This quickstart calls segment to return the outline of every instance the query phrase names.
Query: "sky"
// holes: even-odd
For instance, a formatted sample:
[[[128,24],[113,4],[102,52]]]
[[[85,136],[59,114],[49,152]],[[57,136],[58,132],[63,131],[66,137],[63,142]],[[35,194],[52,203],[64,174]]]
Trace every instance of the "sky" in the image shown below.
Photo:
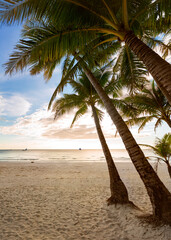
[[[96,132],[93,120],[90,112],[76,122],[73,128],[70,127],[74,114],[74,110],[71,112],[56,120],[54,120],[54,113],[50,111],[47,111],[47,106],[51,96],[61,78],[61,64],[56,68],[52,78],[48,83],[45,82],[42,74],[32,76],[29,74],[29,70],[25,70],[21,73],[15,73],[10,76],[5,74],[5,68],[3,65],[9,58],[9,56],[13,51],[15,45],[19,39],[21,27],[19,26],[0,26],[0,80],[0,149],[74,149],[82,148],[83,149],[97,149],[101,148]],[[157,129],[156,134],[154,131],[154,122],[151,122],[138,134],[138,127],[134,126],[131,131],[138,143],[153,144],[156,137],[161,137],[166,133],[170,131],[169,127],[165,123]],[[119,136],[114,137],[116,129],[106,112],[102,123],[102,127],[108,144],[111,149],[123,149],[124,146]],[[68,87],[64,91],[68,93],[72,90]]]

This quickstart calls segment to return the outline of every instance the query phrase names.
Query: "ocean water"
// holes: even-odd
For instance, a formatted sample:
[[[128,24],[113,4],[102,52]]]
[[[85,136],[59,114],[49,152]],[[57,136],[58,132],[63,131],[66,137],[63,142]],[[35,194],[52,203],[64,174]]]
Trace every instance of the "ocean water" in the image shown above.
[[[51,150],[47,149],[49,150],[29,150],[25,151],[21,150],[0,150],[0,161],[47,161],[51,162],[58,161],[58,162],[69,161],[78,162],[76,161],[83,162],[87,162],[91,161],[96,162],[104,162],[105,158],[102,150]],[[117,149],[115,150],[111,150],[111,152],[113,159],[117,162],[130,162],[130,159],[126,150],[123,150]],[[151,151],[152,150],[143,150],[146,156],[150,156],[153,155]]]

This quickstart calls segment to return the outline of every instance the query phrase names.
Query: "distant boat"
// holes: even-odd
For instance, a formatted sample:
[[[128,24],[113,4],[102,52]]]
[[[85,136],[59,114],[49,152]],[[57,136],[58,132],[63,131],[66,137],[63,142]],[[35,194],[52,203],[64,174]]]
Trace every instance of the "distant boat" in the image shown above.
[[[79,150],[82,150],[80,147]]]
[[[27,151],[27,148],[26,148],[24,149],[23,150],[23,151]]]

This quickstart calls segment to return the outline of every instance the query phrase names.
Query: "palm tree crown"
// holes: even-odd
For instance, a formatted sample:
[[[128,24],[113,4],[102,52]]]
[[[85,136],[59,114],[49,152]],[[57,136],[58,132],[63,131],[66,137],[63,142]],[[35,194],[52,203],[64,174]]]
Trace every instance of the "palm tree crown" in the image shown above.
[[[145,144],[141,144],[144,146],[150,147],[157,156],[156,157],[158,161],[162,161],[166,163],[170,177],[171,179],[171,167],[170,163],[171,155],[171,133],[167,133],[169,134],[165,134],[162,139],[158,138],[156,139],[155,144],[154,146],[149,145]]]
[[[76,113],[71,125],[72,126],[77,119],[87,112],[88,112],[89,107],[92,105],[96,106],[96,110],[98,113],[99,118],[102,119],[103,115],[103,112],[99,109],[97,108],[97,104],[101,105],[102,107],[102,102],[99,97],[96,91],[89,81],[85,74],[81,72],[81,74],[77,80],[72,79],[68,82],[72,87],[72,88],[75,93],[71,94],[64,94],[64,97],[57,99],[53,105],[53,109],[55,112],[55,118],[62,115],[67,112],[72,110],[74,106],[75,107],[79,109]],[[113,92],[113,88],[112,91],[110,87],[109,77],[111,74],[111,72],[107,71],[103,73],[102,74],[101,70],[97,70],[93,73],[97,78],[98,79],[100,84],[105,90],[109,94]],[[116,83],[114,88],[118,91],[119,87]]]
[[[39,21],[42,20],[46,23],[48,22],[54,24],[54,21],[58,27],[58,39],[65,38],[65,42],[68,50],[77,49],[84,45],[91,40],[93,40],[98,37],[100,39],[98,44],[109,43],[119,40],[125,42],[130,48],[144,63],[167,98],[171,103],[171,86],[170,84],[171,66],[156,54],[136,37],[133,32],[139,37],[141,38],[144,33],[150,32],[154,35],[165,32],[169,29],[170,21],[169,7],[171,3],[169,0],[146,0],[140,1],[124,0],[120,1],[112,0],[95,0],[91,1],[79,0],[55,0],[50,2],[46,0],[41,1],[37,0],[19,1],[10,1],[4,0],[0,2],[0,16],[1,22],[5,22],[9,23],[17,21],[21,22],[25,19],[31,18]],[[71,40],[71,36],[75,38],[75,44]],[[10,63],[6,71],[11,71]],[[60,48],[64,50],[64,45]]]
[[[156,124],[155,122],[154,130],[164,122],[166,122],[170,128],[171,126],[171,107],[164,95],[162,93],[160,89],[155,85],[154,80],[149,88],[149,86],[143,89],[141,94],[141,92],[140,92],[131,97],[127,97],[123,100],[124,110],[126,109],[128,110],[123,113],[126,117],[132,117],[126,122],[130,125],[138,124],[139,126],[139,131],[143,129],[147,123],[155,119],[156,119]],[[145,116],[140,116],[143,114]]]

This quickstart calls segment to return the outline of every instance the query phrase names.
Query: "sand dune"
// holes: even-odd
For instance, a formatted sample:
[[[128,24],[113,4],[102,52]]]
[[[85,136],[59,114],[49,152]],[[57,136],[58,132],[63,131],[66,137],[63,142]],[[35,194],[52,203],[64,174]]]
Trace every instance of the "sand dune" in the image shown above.
[[[167,240],[171,240],[171,227],[165,225],[155,226],[143,221],[138,216],[151,213],[151,208],[149,200],[144,187],[132,164],[128,163],[118,163],[117,166],[122,177],[128,189],[132,201],[142,209],[141,211],[124,206],[106,206],[106,199],[110,196],[109,187],[109,182],[107,169],[105,163],[75,163],[63,162],[57,163],[37,162],[33,164],[29,162],[25,163],[0,162],[0,204],[1,208],[0,215],[0,240],[80,240],[85,239],[96,240],[139,240],[144,239]],[[169,189],[170,181],[166,168],[163,164],[159,170],[159,174]]]

